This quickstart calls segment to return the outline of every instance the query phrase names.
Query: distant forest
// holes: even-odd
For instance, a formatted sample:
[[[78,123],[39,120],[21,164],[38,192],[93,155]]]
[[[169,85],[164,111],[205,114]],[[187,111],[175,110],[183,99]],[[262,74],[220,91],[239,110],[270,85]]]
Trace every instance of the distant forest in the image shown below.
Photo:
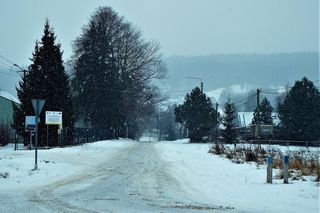
[[[247,84],[259,87],[276,86],[283,86],[289,83],[291,84],[305,76],[311,80],[315,80],[319,79],[319,52],[300,52],[298,53],[259,54],[234,54],[184,57],[185,56],[175,56],[166,58],[168,70],[168,78],[159,83],[161,88],[172,90],[180,89],[182,90],[191,89],[191,85],[198,85],[197,81],[183,78],[187,76],[192,76],[201,78],[204,83],[204,90],[207,91],[222,87],[228,87],[235,84]]]

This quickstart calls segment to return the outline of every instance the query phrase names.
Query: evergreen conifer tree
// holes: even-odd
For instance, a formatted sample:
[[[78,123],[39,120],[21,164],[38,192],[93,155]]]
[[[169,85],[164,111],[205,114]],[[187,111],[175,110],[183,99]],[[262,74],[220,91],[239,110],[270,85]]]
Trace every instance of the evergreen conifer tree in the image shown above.
[[[236,108],[234,104],[229,102],[225,104],[224,109],[225,116],[224,119],[223,124],[225,128],[223,132],[223,136],[225,141],[225,143],[233,143],[235,140],[236,136],[236,132],[234,128],[235,124],[235,120],[237,117]]]
[[[175,116],[174,111],[176,107],[176,105],[171,105],[173,106],[168,106],[168,107],[165,111],[159,112],[159,128],[162,136],[161,140],[163,140],[172,141],[177,139],[178,125],[175,120]]]
[[[281,121],[282,131],[282,135],[287,139],[302,141],[306,141],[319,140],[320,138],[320,92],[311,81],[310,81],[305,77],[300,81],[296,81],[295,84],[286,96],[283,102],[278,107],[279,117]]]
[[[273,120],[272,116],[273,108],[270,103],[268,99],[265,97],[260,104],[260,109],[259,107],[260,113],[260,124],[265,125],[273,125]],[[258,118],[258,109],[256,108],[254,112],[254,116],[252,122],[252,124],[257,124]]]
[[[29,72],[22,80],[19,84],[19,88],[17,88],[18,97],[21,103],[20,107],[15,107],[14,112],[14,121],[13,126],[21,136],[22,134],[27,140],[27,136],[24,132],[24,120],[26,115],[35,115],[31,103],[31,99],[45,99],[45,104],[40,115],[40,120],[38,132],[39,138],[39,146],[46,146],[46,136],[47,128],[45,124],[45,111],[62,111],[63,121],[63,128],[65,129],[64,140],[63,139],[64,144],[68,144],[72,143],[73,137],[73,128],[74,124],[73,111],[73,107],[69,82],[69,78],[63,66],[62,53],[60,49],[60,45],[55,42],[56,38],[53,31],[50,27],[48,19],[46,21],[44,28],[44,33],[40,42],[36,42],[35,48],[32,59],[31,58],[32,63],[29,67]],[[57,132],[58,126],[49,126],[49,137],[48,146],[55,146],[59,145]]]
[[[190,142],[204,142],[204,136],[208,136],[218,123],[218,119],[219,115],[213,107],[210,98],[203,93],[201,91],[199,87],[195,87],[191,93],[186,95],[185,100],[183,104],[176,107],[175,110],[176,121],[184,125],[188,128]]]

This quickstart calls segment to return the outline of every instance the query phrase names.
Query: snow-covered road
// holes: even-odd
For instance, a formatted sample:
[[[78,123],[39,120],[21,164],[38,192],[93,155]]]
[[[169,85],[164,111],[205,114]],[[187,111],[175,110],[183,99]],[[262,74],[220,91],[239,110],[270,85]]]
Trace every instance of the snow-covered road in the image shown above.
[[[241,165],[233,164],[228,160],[207,153],[208,145],[204,144],[184,144],[185,141],[159,143],[126,141],[103,141],[81,146],[62,149],[39,150],[40,170],[30,173],[33,157],[33,152],[25,151],[0,150],[0,172],[9,172],[9,178],[0,178],[0,212],[147,212],[269,212],[319,212],[319,187],[310,182],[285,185],[277,183],[272,186],[264,183],[265,179],[264,168],[257,169],[254,165]]]
[[[229,207],[220,206],[206,203],[198,203],[195,195],[183,191],[178,180],[172,177],[168,171],[168,166],[166,162],[162,160],[157,151],[154,143],[139,142],[131,142],[118,149],[110,155],[105,157],[105,161],[102,160],[103,156],[99,154],[100,159],[98,160],[96,165],[91,165],[84,170],[79,170],[74,174],[38,187],[28,187],[20,189],[10,190],[0,192],[0,212],[187,212],[226,212]],[[85,156],[82,161],[86,161]]]

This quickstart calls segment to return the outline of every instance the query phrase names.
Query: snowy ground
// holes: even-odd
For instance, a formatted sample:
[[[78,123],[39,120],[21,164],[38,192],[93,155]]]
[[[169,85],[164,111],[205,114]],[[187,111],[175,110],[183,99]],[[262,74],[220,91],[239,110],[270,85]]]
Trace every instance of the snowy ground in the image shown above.
[[[38,150],[38,170],[33,171],[35,160],[35,154],[34,150],[20,150],[14,151],[14,147],[11,145],[4,147],[0,147],[0,174],[8,173],[8,178],[0,178],[0,186],[1,190],[28,190],[36,187],[50,184],[74,174],[78,173],[102,162],[106,160],[106,158],[110,157],[121,148],[129,146],[130,142],[122,140],[117,141],[110,141],[109,143],[101,142],[86,144],[70,148],[59,148],[44,150]]]
[[[164,212],[298,212],[319,213],[319,187],[312,181],[295,181],[286,185],[278,181],[271,185],[266,183],[265,165],[257,168],[255,164],[233,164],[229,160],[208,153],[209,144],[186,144],[185,140],[170,142],[138,142],[123,140],[118,141],[103,141],[75,147],[39,150],[39,170],[31,171],[34,165],[34,151],[23,150],[13,151],[13,147],[0,148],[0,174],[8,173],[8,178],[0,178],[0,212]],[[145,141],[152,141],[149,137]]]
[[[229,160],[219,156],[207,153],[210,145],[206,144],[186,144],[187,140],[183,140],[172,142],[165,142],[157,144],[157,148],[161,150],[163,159],[171,164],[170,169],[171,174],[183,183],[185,190],[194,193],[198,193],[199,202],[214,203],[220,204],[224,206],[230,205],[236,209],[240,209],[246,212],[295,212],[299,213],[304,212],[319,212],[319,187],[316,183],[311,181],[312,177],[306,178],[310,181],[291,181],[290,184],[283,184],[283,180],[273,180],[273,184],[266,184],[266,166],[257,167],[255,163],[238,165],[233,163]],[[320,148],[313,148],[316,152]]]

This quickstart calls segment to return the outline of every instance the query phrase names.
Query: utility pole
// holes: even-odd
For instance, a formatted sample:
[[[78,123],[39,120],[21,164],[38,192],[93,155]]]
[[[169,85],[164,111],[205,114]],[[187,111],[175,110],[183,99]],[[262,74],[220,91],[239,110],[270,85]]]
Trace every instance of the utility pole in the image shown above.
[[[217,122],[215,130],[215,139],[217,145],[218,142],[218,105],[220,104],[216,103],[216,116]]]
[[[259,146],[259,149],[261,145],[260,136],[260,94],[261,90],[259,89],[257,89],[257,115],[258,113],[257,120],[257,126],[256,131],[257,129],[257,135],[256,133],[257,137]]]
[[[203,94],[203,82],[201,80],[201,94]]]
[[[20,69],[20,71],[15,71],[18,72],[23,72],[23,81],[26,81],[26,72],[29,72],[27,70],[22,68],[18,65],[16,64],[14,64],[12,65]],[[23,90],[25,91],[26,88],[25,87],[26,84],[25,83],[23,84],[24,86]],[[32,132],[30,132],[30,136],[31,134],[30,138],[32,138]],[[30,151],[31,149],[31,145],[30,146]],[[31,139],[30,142],[31,143]]]

